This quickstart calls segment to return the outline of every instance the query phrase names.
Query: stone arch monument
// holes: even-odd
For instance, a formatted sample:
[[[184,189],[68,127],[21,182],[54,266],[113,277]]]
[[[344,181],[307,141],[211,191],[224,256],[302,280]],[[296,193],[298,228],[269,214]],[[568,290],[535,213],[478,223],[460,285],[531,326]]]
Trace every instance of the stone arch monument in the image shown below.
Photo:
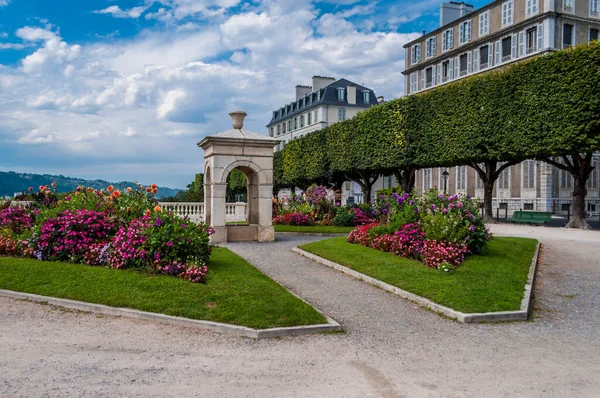
[[[273,158],[273,149],[280,141],[264,135],[243,130],[243,123],[246,113],[242,111],[235,111],[230,113],[232,120],[233,130],[225,131],[205,138],[198,144],[204,151],[205,220],[216,232],[211,238],[212,243],[224,243],[230,241],[274,241],[274,229],[272,225]],[[227,177],[234,168],[238,168],[245,174],[248,184],[247,225],[226,225],[225,218]]]

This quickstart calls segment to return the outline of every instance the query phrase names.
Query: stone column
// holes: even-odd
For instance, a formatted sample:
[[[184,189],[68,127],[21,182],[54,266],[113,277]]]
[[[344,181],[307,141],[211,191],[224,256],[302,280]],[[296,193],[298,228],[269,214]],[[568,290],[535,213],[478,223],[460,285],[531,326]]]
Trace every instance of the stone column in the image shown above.
[[[271,185],[263,184],[258,187],[258,212],[259,216],[258,225],[258,241],[262,242],[267,241],[274,241],[274,228],[272,225],[272,194],[273,186]]]
[[[542,161],[539,166],[540,180],[539,178],[540,184],[539,196],[540,202],[540,207],[539,211],[552,212],[552,197],[553,193],[552,184],[553,184],[552,177],[552,166]]]
[[[212,183],[211,189],[212,191],[212,195],[209,200],[210,212],[212,221],[211,226],[215,230],[215,234],[211,238],[211,242],[216,244],[219,243],[227,243],[227,233],[225,217],[226,217],[226,184],[222,183]]]

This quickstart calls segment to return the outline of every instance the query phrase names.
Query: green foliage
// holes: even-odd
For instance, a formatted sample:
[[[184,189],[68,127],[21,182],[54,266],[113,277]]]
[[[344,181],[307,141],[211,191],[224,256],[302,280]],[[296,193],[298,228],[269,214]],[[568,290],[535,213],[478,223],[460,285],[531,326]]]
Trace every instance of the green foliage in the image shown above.
[[[468,225],[465,224],[459,214],[450,212],[451,213],[444,214],[440,212],[432,212],[425,215],[422,220],[421,226],[426,235],[426,239],[454,243],[463,243],[469,232]]]
[[[226,199],[229,202],[236,202],[240,201],[245,202],[247,201],[247,179],[244,173],[240,170],[236,168],[236,169],[231,170],[227,178]],[[241,201],[239,199],[241,195]]]
[[[344,206],[338,208],[335,216],[332,221],[334,226],[341,227],[346,227],[354,225],[354,212],[352,208]]]
[[[275,158],[276,184],[290,184],[304,187],[312,183],[347,176],[356,177],[357,173],[371,172],[385,174],[408,166],[421,167],[454,166],[489,160],[511,161],[600,151],[600,43],[593,43],[523,61],[499,71],[475,75],[429,91],[390,101],[365,110],[352,119],[336,123],[289,143]]]

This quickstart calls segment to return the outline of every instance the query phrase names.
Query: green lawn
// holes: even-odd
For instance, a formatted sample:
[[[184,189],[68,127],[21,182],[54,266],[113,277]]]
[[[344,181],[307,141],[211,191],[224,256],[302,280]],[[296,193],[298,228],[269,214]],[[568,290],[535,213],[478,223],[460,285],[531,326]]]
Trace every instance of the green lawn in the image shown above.
[[[284,232],[307,233],[350,233],[355,227],[348,227],[326,226],[302,226],[280,225],[274,225],[275,232]]]
[[[215,248],[211,257],[206,284],[195,284],[171,276],[147,274],[136,270],[119,270],[73,264],[0,257],[0,289],[4,289],[108,305],[195,319],[215,321],[262,329],[266,328],[327,323],[324,317],[312,307],[294,296],[240,257],[224,248]]]
[[[300,248],[405,290],[430,299],[435,302],[465,313],[494,312],[498,311],[519,310],[530,265],[538,241],[531,239],[507,237],[496,237],[489,241],[485,254],[471,256],[457,269],[447,273],[429,268],[418,262],[356,244],[349,244],[343,236],[302,245]]]

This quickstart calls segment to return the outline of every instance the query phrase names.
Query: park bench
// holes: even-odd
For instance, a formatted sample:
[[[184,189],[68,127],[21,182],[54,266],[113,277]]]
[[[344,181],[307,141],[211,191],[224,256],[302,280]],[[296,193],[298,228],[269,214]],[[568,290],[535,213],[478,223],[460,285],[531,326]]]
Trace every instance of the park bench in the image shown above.
[[[552,216],[551,212],[525,211],[515,211],[510,219],[506,220],[511,223],[534,224],[542,224],[550,222]]]

